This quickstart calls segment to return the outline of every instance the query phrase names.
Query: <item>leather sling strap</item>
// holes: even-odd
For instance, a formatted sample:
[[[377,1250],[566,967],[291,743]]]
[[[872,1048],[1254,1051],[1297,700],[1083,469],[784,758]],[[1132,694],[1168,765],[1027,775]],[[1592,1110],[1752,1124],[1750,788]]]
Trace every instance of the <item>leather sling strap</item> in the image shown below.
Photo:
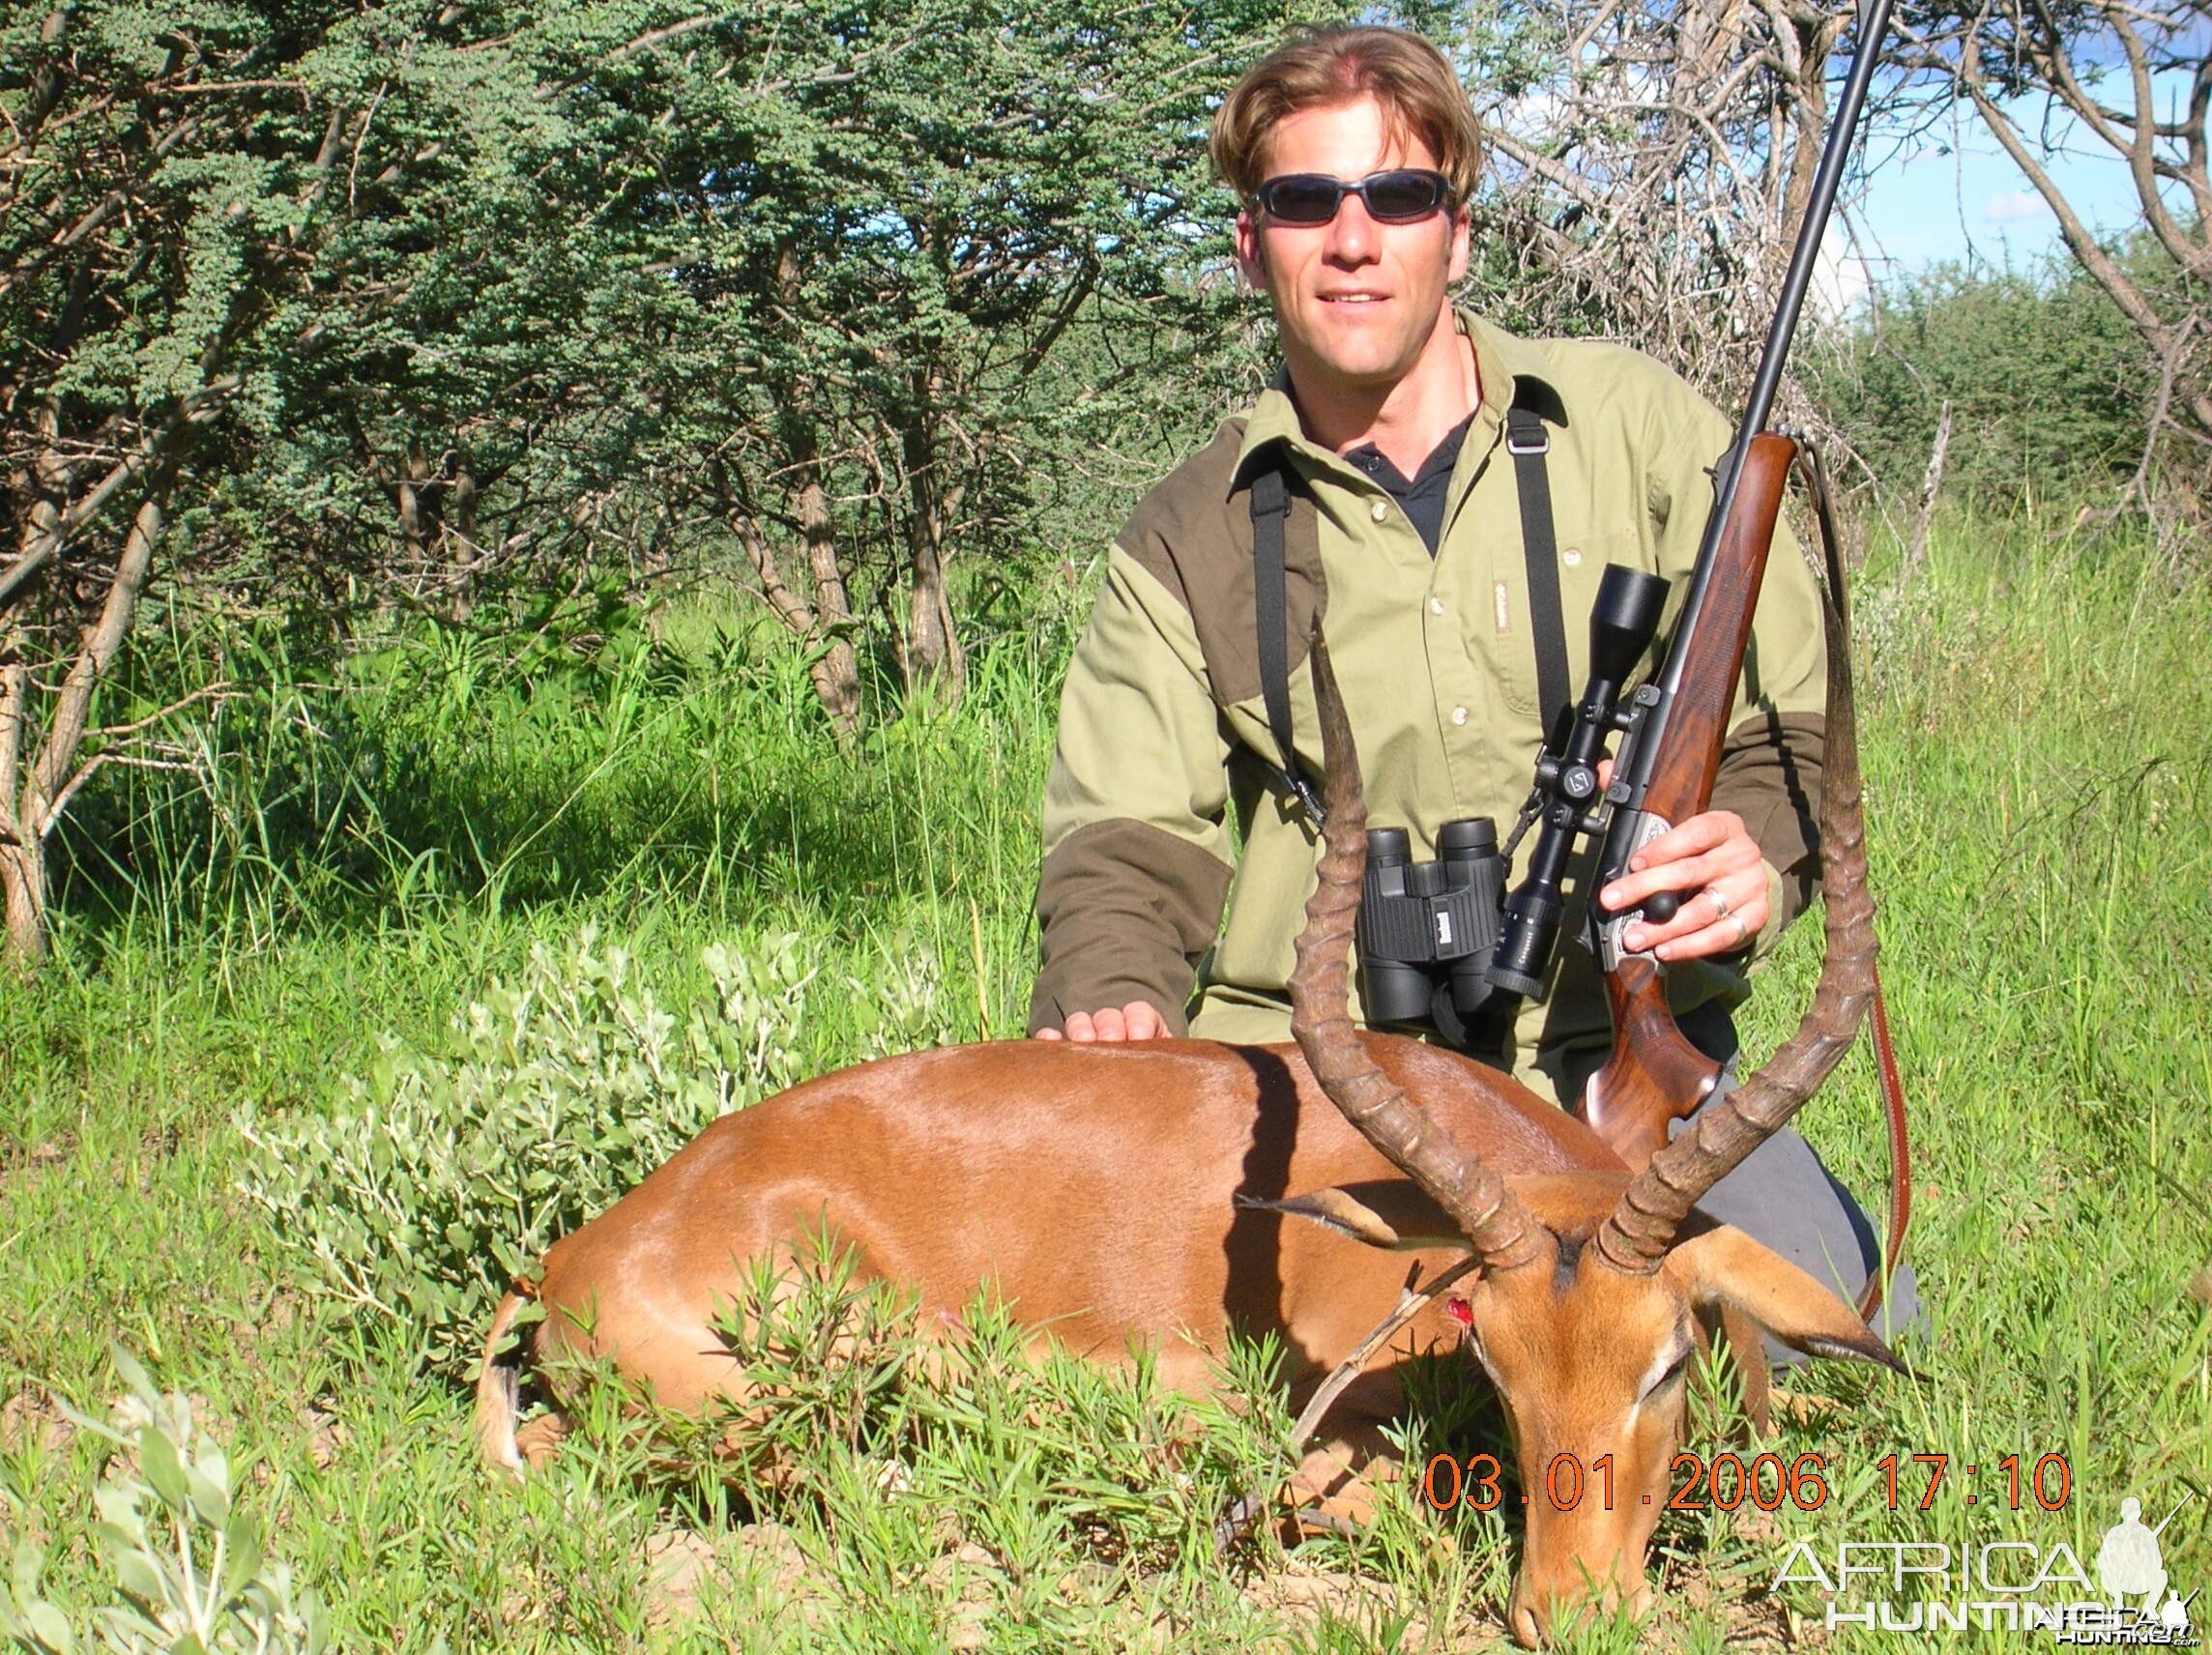
[[[1266,711],[1280,762],[1272,765],[1261,757],[1276,782],[1295,798],[1318,833],[1326,817],[1321,799],[1299,765],[1294,743],[1288,682],[1288,633],[1285,544],[1290,497],[1280,460],[1262,469],[1254,478],[1249,491],[1253,530],[1258,660]]]
[[[1255,600],[1259,671],[1269,728],[1280,764],[1260,758],[1276,784],[1294,798],[1318,831],[1324,819],[1318,794],[1299,765],[1294,745],[1289,692],[1285,539],[1290,502],[1284,461],[1279,454],[1255,474],[1249,491],[1254,538]],[[1558,716],[1570,709],[1569,670],[1547,463],[1550,437],[1540,415],[1527,405],[1519,391],[1507,414],[1507,450],[1515,465],[1530,607],[1530,632],[1536,661],[1541,726],[1548,739]]]
[[[1874,967],[1874,989],[1871,1021],[1873,1042],[1884,1105],[1890,1165],[1891,1197],[1886,1240],[1878,1269],[1870,1275],[1856,1306],[1862,1320],[1871,1321],[1905,1253],[1911,1207],[1910,1153],[1906,1106],[1877,966]],[[1846,617],[1845,643],[1849,646],[1842,557],[1828,477],[1822,456],[1815,444],[1800,438],[1799,466],[1820,533],[1827,583],[1839,615]]]

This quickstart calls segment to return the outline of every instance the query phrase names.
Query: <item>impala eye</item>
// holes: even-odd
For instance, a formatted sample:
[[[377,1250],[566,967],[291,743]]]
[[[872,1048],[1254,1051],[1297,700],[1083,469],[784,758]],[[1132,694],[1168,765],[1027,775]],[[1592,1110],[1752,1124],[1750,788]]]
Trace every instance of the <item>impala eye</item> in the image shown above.
[[[1654,1395],[1681,1379],[1687,1367],[1692,1352],[1689,1348],[1684,1348],[1665,1370],[1653,1380],[1644,1393],[1646,1397]]]

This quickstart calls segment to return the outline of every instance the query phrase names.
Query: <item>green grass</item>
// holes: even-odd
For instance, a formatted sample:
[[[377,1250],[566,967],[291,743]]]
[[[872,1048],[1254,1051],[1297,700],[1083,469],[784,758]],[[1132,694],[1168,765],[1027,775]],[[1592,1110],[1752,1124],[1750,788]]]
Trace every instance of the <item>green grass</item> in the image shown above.
[[[866,988],[901,957],[934,961],[957,1033],[1017,1030],[1033,957],[1033,821],[1064,638],[989,640],[961,711],[885,721],[858,750],[839,752],[810,704],[802,665],[709,607],[672,616],[658,641],[618,624],[596,651],[570,635],[422,634],[312,687],[275,643],[224,645],[247,694],[207,718],[200,773],[141,775],[87,805],[73,834],[53,969],[0,1001],[0,1529],[52,1545],[49,1592],[83,1605],[107,1595],[86,1534],[100,1445],[48,1418],[49,1393],[92,1408],[117,1391],[107,1346],[119,1338],[203,1405],[272,1548],[328,1601],[340,1648],[709,1649],[1457,1648],[1492,1642],[1514,1553],[1498,1520],[1391,1503],[1371,1534],[1212,1564],[1203,1541],[1212,1503],[1284,1428],[1268,1406],[1193,1422],[1138,1378],[1020,1370],[979,1326],[973,1368],[866,1403],[859,1427],[808,1431],[803,1477],[745,1500],[698,1468],[652,1471],[647,1448],[608,1419],[519,1493],[478,1471],[461,1390],[308,1293],[234,1183],[245,1162],[233,1112],[329,1111],[387,1031],[435,1052],[459,1007],[588,922],[625,943],[664,1005],[704,992],[703,944],[796,929],[813,964],[802,1056],[825,1068],[862,1049]],[[2086,1563],[2127,1494],[2155,1520],[2195,1490],[2163,1540],[2182,1592],[2212,1582],[2212,1313],[2189,1284],[2212,1260],[2212,715],[2208,594],[2125,537],[2069,539],[2034,524],[1955,518],[1906,589],[1878,555],[1859,586],[1871,839],[1892,1015],[1916,1113],[1914,1256],[1932,1310],[1918,1385],[1823,1364],[1803,1383],[1846,1407],[1786,1428],[1779,1453],[1825,1455],[1834,1495],[1819,1512],[1669,1522],[1656,1564],[1671,1595],[1655,1627],[1588,1629],[1572,1647],[1708,1649],[1820,1613],[1806,1588],[1764,1596],[1788,1539],[2066,1539]],[[1874,1076],[1858,1051],[1803,1120],[1847,1181],[1877,1193],[1883,1174]],[[1814,928],[1800,926],[1753,1002],[1755,1049],[1791,1026],[1818,964]],[[2062,1512],[2008,1511],[1989,1470],[2004,1453],[2066,1456],[2074,1495]],[[1497,1447],[1495,1409],[1441,1375],[1409,1440]],[[1890,1451],[1948,1453],[1952,1476],[1930,1513],[1886,1511],[1876,1462]],[[1965,1462],[1984,1466],[1974,1508],[1958,1497]]]

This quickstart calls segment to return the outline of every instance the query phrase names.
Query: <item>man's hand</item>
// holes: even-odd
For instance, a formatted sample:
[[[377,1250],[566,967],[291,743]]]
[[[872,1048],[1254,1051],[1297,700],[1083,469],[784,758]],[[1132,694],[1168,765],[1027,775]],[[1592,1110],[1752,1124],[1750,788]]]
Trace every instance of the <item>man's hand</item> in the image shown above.
[[[1041,1028],[1034,1032],[1033,1038],[1052,1040],[1065,1039],[1078,1043],[1134,1041],[1164,1037],[1168,1032],[1160,1012],[1149,1002],[1138,1001],[1120,1008],[1104,1008],[1093,1013],[1076,1012],[1068,1015],[1063,1029]]]
[[[1613,913],[1634,908],[1656,891],[1680,891],[1686,898],[1673,920],[1665,924],[1638,923],[1627,929],[1622,944],[1630,952],[1653,951],[1661,961],[1686,960],[1739,951],[1763,928],[1770,915],[1767,883],[1760,850],[1736,813],[1723,810],[1698,815],[1655,838],[1631,857],[1628,874],[1603,889],[1599,899]]]

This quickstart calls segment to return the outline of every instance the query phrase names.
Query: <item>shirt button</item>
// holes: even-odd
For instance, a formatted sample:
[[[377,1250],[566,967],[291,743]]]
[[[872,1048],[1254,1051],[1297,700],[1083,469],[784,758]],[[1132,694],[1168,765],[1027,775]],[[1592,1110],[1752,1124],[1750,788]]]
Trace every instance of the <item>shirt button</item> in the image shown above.
[[[1470,715],[1469,711],[1465,706],[1457,706],[1452,711],[1450,715],[1451,721],[1455,726],[1462,726],[1466,724]]]
[[[1429,600],[1428,606],[1432,614],[1440,616],[1445,614],[1445,606],[1441,597],[1432,595]]]
[[[1579,549],[1569,548],[1562,554],[1562,561],[1569,567],[1578,567],[1582,561],[1582,555]]]
[[[1388,514],[1389,508],[1385,502],[1378,501],[1373,506],[1371,509],[1371,516],[1374,522],[1380,523],[1385,520]]]

